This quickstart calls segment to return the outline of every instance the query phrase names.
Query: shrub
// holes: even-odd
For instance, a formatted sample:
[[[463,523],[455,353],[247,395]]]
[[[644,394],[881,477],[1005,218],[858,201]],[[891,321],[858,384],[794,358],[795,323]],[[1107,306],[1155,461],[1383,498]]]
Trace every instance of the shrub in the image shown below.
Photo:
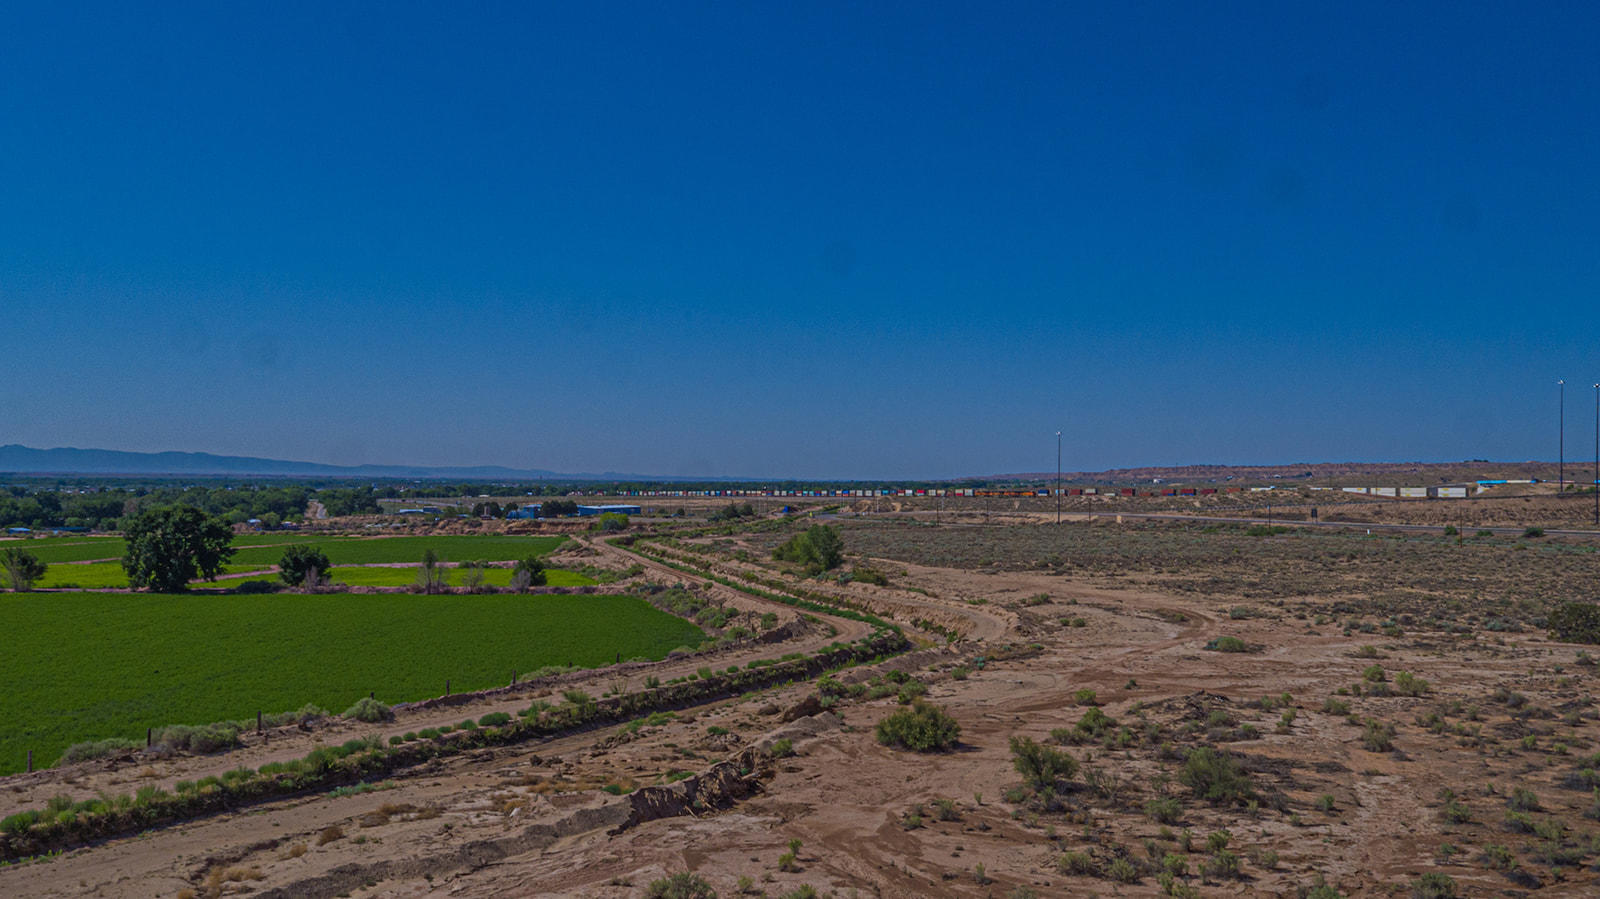
[[[504,712],[493,712],[482,716],[477,720],[478,725],[486,727],[495,726],[501,726],[510,723],[511,719],[511,714]]]
[[[1400,671],[1395,675],[1394,688],[1396,692],[1406,696],[1419,696],[1427,693],[1432,688],[1428,681],[1417,677],[1406,671]]]
[[[1147,800],[1144,807],[1147,815],[1153,820],[1163,824],[1172,824],[1178,821],[1182,813],[1182,805],[1176,798],[1166,797]]]
[[[908,708],[900,709],[882,720],[875,726],[875,736],[880,744],[921,752],[948,750],[958,742],[961,730],[959,724],[942,708],[918,699]]]
[[[1247,801],[1255,796],[1253,784],[1234,759],[1209,747],[1199,747],[1189,753],[1179,773],[1180,782],[1191,789],[1197,797],[1215,803]]]
[[[1038,793],[1051,794],[1056,793],[1059,781],[1072,778],[1078,771],[1078,761],[1067,753],[1038,743],[1027,737],[1012,736],[1009,742],[1014,767],[1023,778],[1028,787]]]
[[[1092,706],[1099,705],[1095,689],[1083,688],[1074,692],[1074,701],[1077,705]]]
[[[717,894],[706,880],[689,872],[681,872],[650,883],[645,894],[648,899],[715,899]]]
[[[1393,739],[1396,733],[1395,725],[1382,722],[1368,717],[1365,722],[1362,738],[1363,746],[1368,750],[1374,752],[1388,752],[1393,750]]]
[[[64,751],[56,763],[57,766],[95,759],[138,748],[134,742],[126,739],[110,739],[99,741],[89,741],[71,745]]]
[[[887,577],[879,571],[873,568],[858,565],[852,569],[851,577],[853,581],[882,586],[887,586],[889,582]]]
[[[327,582],[331,568],[331,564],[326,554],[317,546],[305,544],[296,544],[286,547],[279,561],[279,575],[283,582],[291,586],[315,587]]]
[[[1085,852],[1066,852],[1057,860],[1057,867],[1059,872],[1065,875],[1095,876],[1099,873],[1098,866],[1092,856]]]
[[[156,729],[152,734],[153,742],[175,750],[199,753],[209,753],[231,748],[239,744],[239,731],[236,725],[226,722],[202,726],[172,725]]]
[[[1206,644],[1205,649],[1212,651],[1232,653],[1243,653],[1248,651],[1249,647],[1242,639],[1232,636],[1225,636],[1212,639]]]
[[[772,554],[775,559],[802,565],[809,574],[817,574],[837,567],[842,561],[842,542],[836,530],[828,525],[814,525],[776,548]]]
[[[1552,639],[1567,642],[1593,644],[1600,643],[1600,604],[1588,602],[1565,602],[1550,613],[1547,622]]]
[[[25,592],[31,590],[33,583],[46,573],[48,566],[30,552],[16,547],[11,547],[0,550],[0,570],[3,570],[7,583],[14,592]]]
[[[1412,883],[1412,896],[1416,899],[1453,899],[1458,895],[1455,881],[1448,875],[1438,872],[1430,872],[1424,874]]]
[[[342,717],[348,718],[368,723],[374,723],[392,720],[393,714],[388,706],[370,697],[366,697],[359,700],[344,712]]]
[[[1545,536],[1545,532],[1543,528],[1536,526],[1530,526],[1524,529],[1523,538],[1541,538]]]
[[[770,750],[770,754],[775,758],[784,758],[794,754],[793,744],[791,739],[787,738],[780,738],[772,743]]]

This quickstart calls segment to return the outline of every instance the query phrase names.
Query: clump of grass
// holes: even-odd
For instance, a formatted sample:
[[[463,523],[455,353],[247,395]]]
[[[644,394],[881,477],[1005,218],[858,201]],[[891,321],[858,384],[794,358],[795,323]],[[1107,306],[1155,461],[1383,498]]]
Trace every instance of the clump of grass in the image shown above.
[[[1212,639],[1204,646],[1206,650],[1229,653],[1244,653],[1249,651],[1249,646],[1242,639],[1232,636],[1223,636]]]
[[[338,825],[332,825],[319,832],[317,839],[317,844],[319,847],[344,838],[345,834],[344,830]]]

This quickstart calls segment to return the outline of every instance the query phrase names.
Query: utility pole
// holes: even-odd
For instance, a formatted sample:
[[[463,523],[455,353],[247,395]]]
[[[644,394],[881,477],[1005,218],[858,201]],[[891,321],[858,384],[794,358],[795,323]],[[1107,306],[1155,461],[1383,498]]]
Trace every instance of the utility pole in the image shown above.
[[[1600,526],[1600,382],[1594,385],[1596,391],[1595,396],[1596,425],[1595,430],[1595,477],[1594,481],[1595,501],[1594,522],[1596,526]]]
[[[1062,433],[1059,429],[1056,433],[1058,444],[1058,450],[1056,486],[1056,524],[1061,524],[1061,485],[1062,453],[1061,445]]]
[[[1558,419],[1558,428],[1560,432],[1558,439],[1558,499],[1564,490],[1564,380],[1558,380],[1560,400],[1560,409]]]

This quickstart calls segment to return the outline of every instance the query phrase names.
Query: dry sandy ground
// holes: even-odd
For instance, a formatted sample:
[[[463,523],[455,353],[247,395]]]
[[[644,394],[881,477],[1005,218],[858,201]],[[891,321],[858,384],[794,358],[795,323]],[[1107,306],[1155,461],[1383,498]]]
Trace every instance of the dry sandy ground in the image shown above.
[[[386,789],[352,796],[310,795],[256,806],[0,870],[0,895],[170,897],[245,892],[270,896],[641,896],[654,878],[692,869],[723,895],[783,895],[806,884],[841,897],[1159,895],[1158,879],[1142,860],[1181,854],[1188,873],[1177,882],[1204,895],[1293,895],[1320,875],[1347,895],[1408,895],[1412,881],[1430,871],[1450,875],[1463,895],[1598,895],[1594,853],[1561,865],[1541,862],[1538,847],[1589,847],[1597,833],[1589,792],[1561,784],[1600,743],[1592,696],[1595,668],[1580,664],[1576,646],[1549,643],[1538,635],[1346,634],[1286,604],[1256,618],[1230,619],[1234,598],[1105,589],[1049,574],[993,574],[883,562],[895,575],[892,589],[856,584],[835,588],[903,619],[937,616],[966,635],[957,643],[839,674],[843,682],[865,682],[889,669],[910,671],[962,725],[961,744],[952,752],[924,755],[878,745],[872,726],[898,707],[893,697],[847,699],[831,710],[785,723],[783,712],[816,692],[810,683],[688,710],[652,727],[615,727],[454,757],[396,777]],[[348,725],[311,733],[292,731],[225,756],[141,762],[111,770],[89,766],[0,781],[0,811],[35,805],[44,796],[159,783],[287,757],[372,729]],[[1064,748],[1083,764],[1058,811],[1019,796],[1008,740],[1020,734],[1041,741],[1084,716],[1083,689],[1133,735],[1125,746],[1092,741]],[[1203,742],[1233,753],[1253,775],[1259,806],[1214,805],[1195,799],[1176,777],[1184,753]],[[531,691],[405,714],[384,735],[527,705]],[[1427,696],[1342,696],[1373,663],[1430,680]],[[1519,787],[1536,793],[1544,837],[1506,829],[1508,797]],[[1226,828],[1240,876],[1201,876],[1207,835]],[[1393,751],[1370,751],[1350,714],[1397,725]],[[681,803],[649,791],[617,796],[598,789],[678,782]],[[1147,800],[1179,798],[1178,820],[1164,826],[1144,813]],[[1118,883],[1105,875],[1119,856],[1141,862],[1136,882]],[[1064,874],[1058,862],[1068,852],[1087,853],[1098,873]],[[1238,636],[1259,650],[1235,654],[1206,651],[1209,639]],[[798,644],[735,651],[733,661],[827,641],[815,632]],[[797,754],[773,760],[751,750],[787,736]],[[1471,813],[1467,822],[1445,821],[1446,789]],[[1484,860],[1503,844],[1516,862],[1508,872]],[[1287,692],[1294,715],[1258,702]],[[1446,727],[1435,733],[1421,719],[1442,708]],[[663,678],[705,663],[667,663]],[[779,866],[793,839],[800,842],[793,865]],[[1496,686],[1522,698],[1496,701]],[[620,675],[589,676],[592,688]],[[685,577],[649,565],[664,580]]]

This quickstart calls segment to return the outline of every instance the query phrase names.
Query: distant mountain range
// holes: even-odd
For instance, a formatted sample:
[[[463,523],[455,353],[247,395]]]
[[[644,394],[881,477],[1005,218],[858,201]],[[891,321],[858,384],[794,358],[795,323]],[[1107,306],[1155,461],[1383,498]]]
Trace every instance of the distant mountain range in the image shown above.
[[[414,479],[495,481],[552,480],[649,481],[702,481],[727,479],[637,475],[611,472],[573,474],[533,469],[517,469],[500,466],[435,467],[396,465],[341,466],[318,463],[192,452],[167,452],[151,453],[71,448],[38,449],[13,444],[0,446],[0,472],[31,475],[222,476],[257,476],[368,479]]]

